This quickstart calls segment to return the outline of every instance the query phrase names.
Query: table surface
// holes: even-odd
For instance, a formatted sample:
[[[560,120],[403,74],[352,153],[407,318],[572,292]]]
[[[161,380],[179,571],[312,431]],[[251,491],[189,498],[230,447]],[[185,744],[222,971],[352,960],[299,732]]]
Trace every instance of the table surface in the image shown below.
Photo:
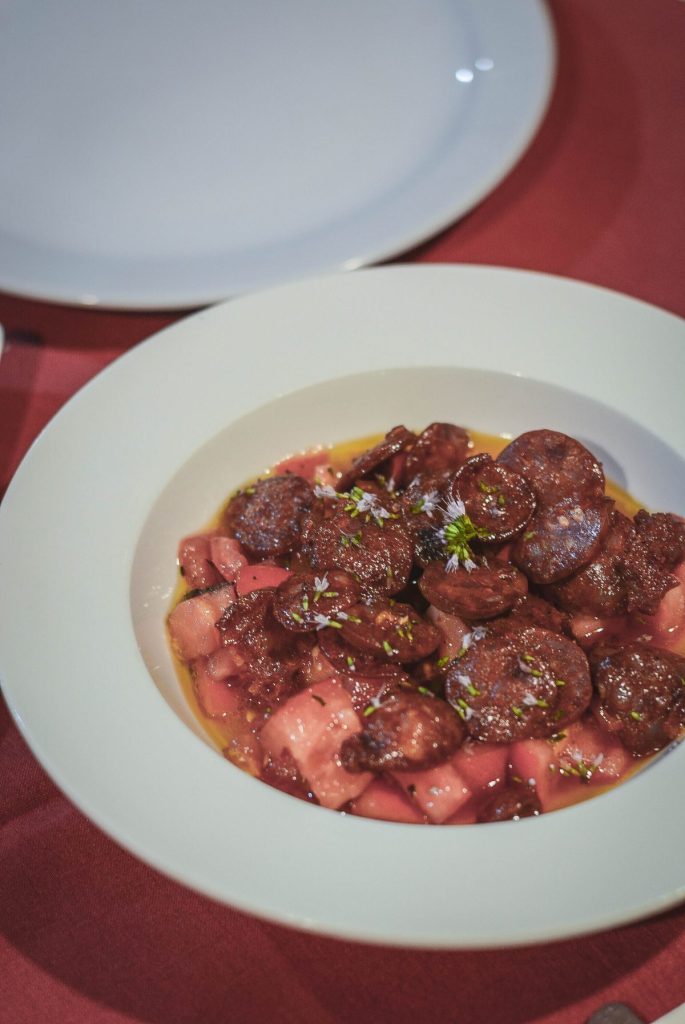
[[[650,1022],[685,999],[685,906],[630,926],[576,940],[506,951],[440,952],[387,949],[310,936],[251,918],[193,893],[142,864],[101,833],[62,796],[29,752],[0,698],[0,1022],[10,1024],[38,1021],[113,1024],[136,1021],[164,1024],[267,1021],[318,1024],[341,1022],[467,1022],[471,1024],[582,1024],[602,1002],[622,1000]],[[676,0],[550,0],[559,46],[558,77],[549,112],[531,146],[506,180],[470,214],[398,262],[463,262],[529,268],[603,285],[684,315],[685,137],[682,112],[685,106],[685,4]],[[0,363],[0,489],[5,488],[31,441],[71,395],[109,362],[180,315],[76,309],[0,295],[0,317],[9,339]]]

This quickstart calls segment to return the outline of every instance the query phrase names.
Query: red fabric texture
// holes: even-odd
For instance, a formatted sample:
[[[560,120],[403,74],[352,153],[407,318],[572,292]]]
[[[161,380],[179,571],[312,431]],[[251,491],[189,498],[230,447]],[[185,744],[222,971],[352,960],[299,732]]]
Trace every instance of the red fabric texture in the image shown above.
[[[616,930],[575,940],[507,951],[439,952],[387,949],[310,936],[257,920],[210,901],[157,874],[104,836],[61,795],[32,756],[0,700],[0,1023],[19,1024],[46,1021],[62,1024],[210,1024],[272,1021],[287,1024],[338,1024],[342,1022],[412,1024],[581,1024],[602,1003],[619,999],[650,1021],[685,1000],[685,907]],[[401,260],[405,262],[467,262],[528,268],[576,278],[622,291],[682,315],[685,311],[683,244],[685,141],[682,114],[685,104],[685,3],[674,0],[554,0],[550,4],[558,36],[560,70],[549,112],[532,145],[506,180],[468,216]],[[0,364],[0,488],[4,489],[32,440],[69,397],[118,355],[177,318],[178,314],[130,314],[70,308],[0,295],[0,318],[10,338]]]

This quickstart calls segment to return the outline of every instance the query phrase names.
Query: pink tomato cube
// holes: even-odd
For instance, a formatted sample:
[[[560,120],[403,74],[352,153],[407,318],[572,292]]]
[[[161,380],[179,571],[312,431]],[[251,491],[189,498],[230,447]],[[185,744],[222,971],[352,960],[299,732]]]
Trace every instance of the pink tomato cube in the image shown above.
[[[369,772],[355,773],[346,771],[340,760],[340,749],[345,739],[361,730],[361,725],[352,705],[350,697],[335,677],[308,687],[287,700],[273,715],[262,729],[260,736],[265,751],[277,758],[285,751],[289,752],[303,777],[322,805],[331,808],[339,808],[362,793],[374,776]]]

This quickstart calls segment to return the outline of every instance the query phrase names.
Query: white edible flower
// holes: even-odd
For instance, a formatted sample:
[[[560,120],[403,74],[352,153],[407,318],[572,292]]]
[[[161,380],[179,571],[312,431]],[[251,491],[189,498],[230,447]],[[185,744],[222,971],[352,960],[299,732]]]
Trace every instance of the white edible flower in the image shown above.
[[[446,523],[450,523],[462,517],[466,514],[465,504],[459,499],[449,498],[446,504],[442,510],[443,518]]]
[[[329,484],[325,485],[317,484],[314,488],[314,493],[317,498],[337,498],[337,493],[333,487]]]
[[[530,707],[536,706],[537,700],[532,694],[526,693],[522,699],[522,703],[527,706]]]
[[[331,620],[328,616],[318,613],[314,616],[314,620],[316,624],[317,631],[331,625]]]
[[[464,568],[470,573],[477,568],[476,564],[472,559],[468,558],[463,561]]]
[[[458,556],[455,554],[450,557],[447,562],[445,568],[447,572],[452,572],[457,570],[460,564]]]
[[[470,676],[465,674],[461,674],[457,676],[459,684],[467,688],[471,687],[472,685]]]
[[[316,594],[320,595],[326,592],[329,588],[329,582],[326,574],[322,579],[315,576],[314,583],[314,589]]]
[[[477,625],[472,631],[470,635],[473,641],[479,641],[485,638],[487,634],[487,628],[481,625]]]

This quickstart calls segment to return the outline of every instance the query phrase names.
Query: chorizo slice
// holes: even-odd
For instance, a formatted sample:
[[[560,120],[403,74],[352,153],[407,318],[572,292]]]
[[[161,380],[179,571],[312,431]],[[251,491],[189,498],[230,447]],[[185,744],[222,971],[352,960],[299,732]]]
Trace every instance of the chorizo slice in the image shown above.
[[[478,822],[491,822],[511,820],[517,821],[526,817],[537,816],[542,813],[542,805],[535,787],[525,783],[517,783],[513,781],[484,801],[479,810],[477,818]]]
[[[314,499],[313,490],[307,481],[297,475],[284,475],[265,478],[239,492],[229,502],[224,512],[223,520],[226,530],[242,544],[251,553],[261,557],[282,555],[299,548],[302,522],[312,506]]]
[[[448,570],[444,562],[437,560],[428,564],[419,580],[419,589],[429,603],[442,611],[469,621],[493,618],[508,611],[519,596],[527,591],[526,577],[512,565],[492,563],[488,566],[482,565],[470,571],[463,567]]]
[[[507,630],[489,630],[486,636],[471,646],[461,658],[452,662],[448,668],[445,685],[446,698],[464,720],[468,733],[475,739],[500,743],[521,739],[549,737],[580,717],[591,701],[592,689],[589,666],[585,654],[574,641],[535,626],[512,626]]]
[[[343,742],[340,755],[343,766],[352,772],[421,769],[432,767],[445,762],[460,746],[465,736],[464,726],[459,717],[445,701],[427,694],[406,690],[399,690],[377,706],[369,705],[370,712],[362,714],[362,730]]]
[[[311,573],[295,573],[279,585],[274,595],[273,610],[274,617],[283,627],[294,632],[307,632],[319,630],[340,612],[358,602],[360,595],[359,585],[349,574],[340,570],[333,569],[326,572],[319,577]]]
[[[590,651],[589,658],[597,697],[592,709],[602,729],[616,734],[627,749],[637,756],[643,756],[660,750],[673,740],[679,738],[685,729],[685,659],[675,653],[639,642],[632,642],[622,646],[601,644]]]
[[[341,477],[338,483],[338,489],[342,492],[349,491],[356,481],[370,475],[375,470],[382,466],[386,461],[405,449],[416,441],[416,435],[403,426],[399,424],[386,434],[382,441],[356,458],[348,470]]]
[[[395,602],[378,601],[368,604],[358,604],[348,609],[342,624],[342,637],[359,651],[387,661],[400,663],[418,661],[430,655],[440,644],[443,638],[440,630],[420,616],[411,605]]]
[[[572,637],[571,620],[569,616],[542,597],[530,593],[517,597],[508,615],[500,621],[503,627],[507,628],[510,623],[517,625],[530,625],[537,626],[555,633]],[[492,622],[491,627],[497,624]]]
[[[536,505],[535,495],[523,476],[505,465],[493,461],[488,454],[483,453],[471,457],[459,468],[452,480],[451,491],[453,497],[463,502],[467,514],[476,527],[488,533],[483,539],[489,542],[505,542],[518,535],[532,516]]]
[[[659,569],[669,572],[677,567],[685,558],[685,520],[670,513],[658,513],[650,514],[641,508],[634,517],[634,524],[639,538],[646,550],[649,558]]]
[[[521,434],[505,447],[496,460],[498,464],[513,470],[525,477],[540,504],[553,505],[564,498],[577,496],[598,497],[604,493],[605,479],[601,464],[581,443],[565,434],[557,431],[541,429]]]
[[[563,580],[544,588],[546,595],[565,611],[602,617],[619,616],[636,611],[649,615],[654,614],[665,593],[678,584],[678,579],[659,566],[633,522],[615,510],[611,516],[609,528],[596,557],[584,568]]]
[[[471,442],[469,434],[464,428],[450,423],[434,422],[425,428],[412,445],[408,447],[404,455],[404,463],[398,482],[402,486],[406,486],[417,477],[435,477],[453,473],[463,462],[467,455]]]
[[[349,512],[342,510],[323,520],[314,528],[308,539],[308,547],[312,568],[318,573],[336,568],[341,569],[351,574],[365,590],[391,595],[397,593],[405,587],[409,578],[413,562],[413,543],[406,531],[398,521],[392,520],[364,522],[361,517],[356,518]]]
[[[613,501],[602,496],[579,500],[574,497],[564,499],[553,505],[539,507],[514,545],[511,554],[512,560],[532,582],[540,584],[554,583],[567,577],[588,565],[598,553],[609,525]]]
[[[298,636],[282,627],[273,617],[274,588],[262,588],[240,597],[226,609],[217,624],[224,646],[233,646],[246,657],[247,668],[233,683],[258,705],[273,704],[287,698],[297,687],[297,680],[306,651],[313,647],[313,641],[303,636]]]
[[[326,628],[317,633],[317,641],[322,652],[337,672],[372,679],[399,679],[404,675],[400,665],[384,661],[373,656],[362,652],[351,644],[341,635],[342,629]]]

